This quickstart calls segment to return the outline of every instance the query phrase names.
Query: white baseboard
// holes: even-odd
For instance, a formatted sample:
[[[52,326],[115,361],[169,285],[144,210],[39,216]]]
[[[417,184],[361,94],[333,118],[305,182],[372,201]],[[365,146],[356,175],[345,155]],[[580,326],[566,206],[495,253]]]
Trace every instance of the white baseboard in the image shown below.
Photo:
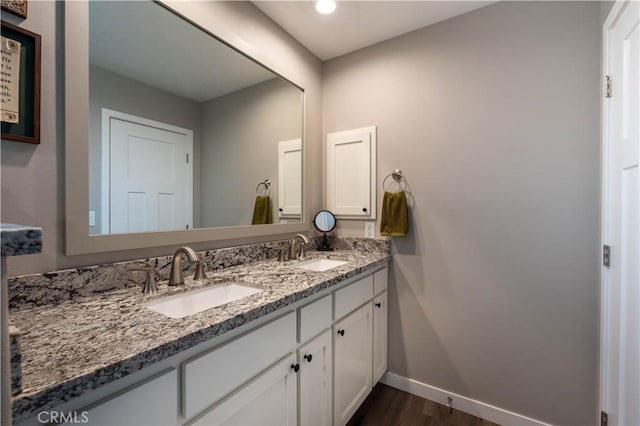
[[[451,392],[411,379],[387,372],[382,378],[381,382],[387,385],[395,388],[444,405],[448,403],[447,397],[452,397],[452,407],[458,410],[495,423],[506,426],[550,426],[546,423],[515,413],[466,397]]]

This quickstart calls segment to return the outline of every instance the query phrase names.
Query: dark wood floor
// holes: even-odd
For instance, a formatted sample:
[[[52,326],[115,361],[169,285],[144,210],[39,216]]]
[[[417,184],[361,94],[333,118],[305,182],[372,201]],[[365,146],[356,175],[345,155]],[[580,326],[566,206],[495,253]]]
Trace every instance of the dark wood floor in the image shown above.
[[[490,422],[457,410],[451,410],[447,407],[379,383],[374,388],[368,397],[348,423],[347,426],[414,426],[500,426]]]

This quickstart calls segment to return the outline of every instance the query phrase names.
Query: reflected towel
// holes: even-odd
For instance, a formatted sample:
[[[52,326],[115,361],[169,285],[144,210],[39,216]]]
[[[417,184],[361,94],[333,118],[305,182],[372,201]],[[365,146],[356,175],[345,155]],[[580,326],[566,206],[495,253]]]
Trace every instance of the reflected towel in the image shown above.
[[[269,196],[258,195],[255,201],[253,214],[252,221],[252,225],[261,224],[269,224],[273,223],[272,208],[272,203]]]
[[[400,237],[404,237],[407,235],[408,227],[408,210],[406,197],[404,191],[393,193],[385,192],[384,195],[382,205],[382,212],[380,230],[382,236]]]

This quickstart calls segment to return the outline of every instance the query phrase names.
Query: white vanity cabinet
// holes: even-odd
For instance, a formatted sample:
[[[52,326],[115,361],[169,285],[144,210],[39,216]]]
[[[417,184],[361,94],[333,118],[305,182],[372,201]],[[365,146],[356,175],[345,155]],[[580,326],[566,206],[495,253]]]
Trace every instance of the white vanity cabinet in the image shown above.
[[[332,381],[333,371],[332,367],[333,357],[331,330],[327,330],[319,336],[300,347],[298,351],[299,373],[299,401],[300,425],[315,425],[322,426],[332,424]]]
[[[326,186],[327,208],[340,218],[376,219],[376,126],[363,128],[327,134],[326,157],[327,163]]]
[[[374,289],[373,312],[373,384],[377,383],[386,371],[388,363],[388,294],[387,290],[388,284],[388,270],[385,268],[374,273]]]
[[[388,349],[388,325],[387,292],[385,291],[374,298],[373,303],[373,377],[372,379],[374,384],[378,382],[386,371],[388,357],[387,353]]]
[[[333,328],[334,334],[334,425],[345,425],[372,389],[372,310],[371,303],[367,304],[335,324]]]
[[[218,343],[214,339],[113,383],[58,407],[66,412],[77,411],[77,420],[83,420],[84,411],[91,425],[289,425],[343,425],[349,420],[387,369],[387,267],[374,272],[351,278],[347,284],[338,284],[336,289],[326,289],[304,300],[256,321],[256,325],[233,331]],[[33,417],[20,426],[36,424],[37,418]]]
[[[177,373],[176,369],[171,369],[134,385],[124,389],[81,410],[64,411],[70,423],[62,423],[68,425],[82,423],[94,426],[126,426],[133,425],[166,426],[175,425],[178,417],[178,385]],[[41,416],[39,420],[44,419],[51,419],[51,416]]]
[[[182,413],[185,418],[189,418],[215,403],[245,383],[251,380],[267,368],[295,349],[296,343],[296,312],[291,312],[232,341],[187,361],[182,364]]]
[[[297,424],[297,380],[294,368],[297,364],[295,354],[291,354],[241,388],[224,399],[210,410],[189,424],[206,426],[215,425],[274,426],[293,426]]]

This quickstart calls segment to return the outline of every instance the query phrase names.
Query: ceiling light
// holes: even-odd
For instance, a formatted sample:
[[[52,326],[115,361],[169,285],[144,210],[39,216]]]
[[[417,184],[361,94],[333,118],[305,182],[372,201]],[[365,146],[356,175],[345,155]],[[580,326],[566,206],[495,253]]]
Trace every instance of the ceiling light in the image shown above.
[[[336,2],[333,0],[317,0],[315,6],[316,10],[321,14],[329,14],[335,11],[336,7]]]

